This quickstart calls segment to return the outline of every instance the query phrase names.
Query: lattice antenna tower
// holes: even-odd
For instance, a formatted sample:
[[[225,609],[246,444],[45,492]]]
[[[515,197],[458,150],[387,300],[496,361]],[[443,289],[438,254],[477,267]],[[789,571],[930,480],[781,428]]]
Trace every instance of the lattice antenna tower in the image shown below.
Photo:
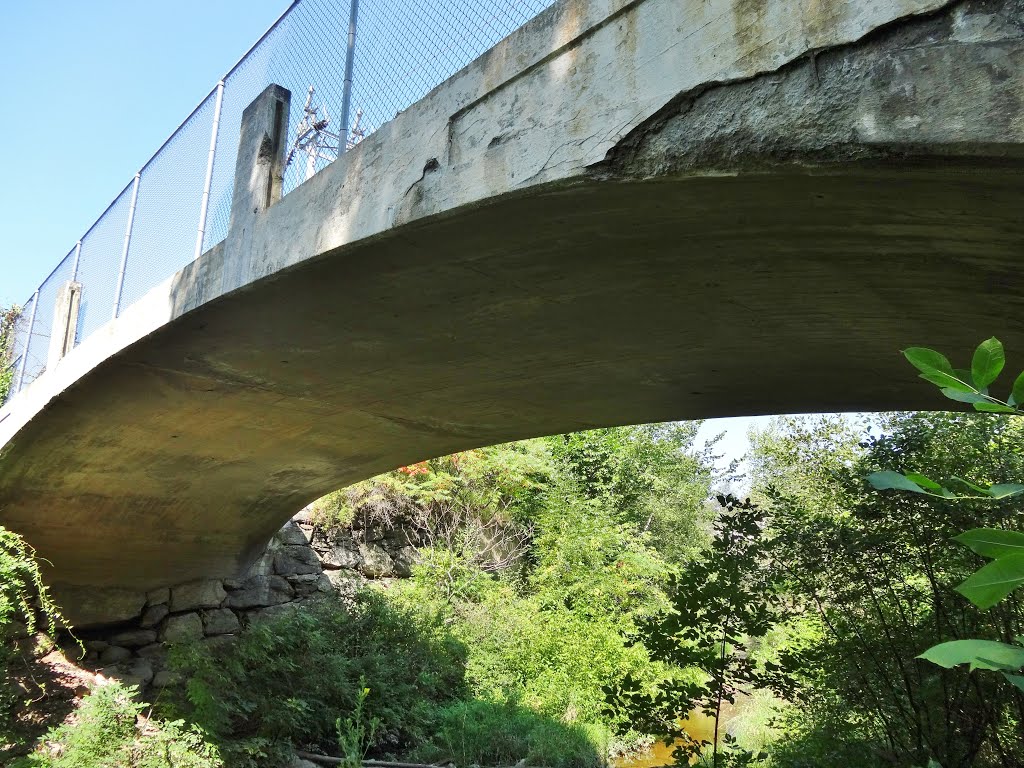
[[[360,142],[366,136],[367,129],[361,125],[364,112],[361,108],[356,111],[355,119],[348,133],[346,144],[346,150],[350,150]]]
[[[296,136],[286,160],[286,166],[290,165],[296,154],[301,153],[306,156],[306,180],[310,179],[316,172],[317,161],[322,159],[330,163],[336,159],[341,140],[339,136],[329,130],[330,116],[325,105],[317,106],[312,105],[313,96],[315,91],[314,86],[310,85],[303,111],[303,116],[296,128]],[[324,117],[319,116],[322,108]]]

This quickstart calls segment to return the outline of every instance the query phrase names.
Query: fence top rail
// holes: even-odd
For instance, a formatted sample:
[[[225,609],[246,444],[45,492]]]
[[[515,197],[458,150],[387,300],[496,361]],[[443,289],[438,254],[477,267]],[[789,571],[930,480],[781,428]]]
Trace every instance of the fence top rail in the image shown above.
[[[349,39],[353,33],[351,23],[353,19],[355,10],[358,5],[358,0],[351,0],[350,6],[348,0],[334,0],[337,4],[332,4],[330,0],[290,0],[282,12],[258,39],[247,49],[210,90],[199,101],[195,107],[167,137],[111,201],[93,221],[78,240],[76,248],[81,249],[82,244],[92,238],[88,245],[91,259],[95,251],[100,251],[107,245],[105,241],[110,239],[110,234],[99,227],[105,222],[109,222],[109,217],[119,204],[125,202],[125,196],[132,187],[137,187],[140,178],[148,171],[154,171],[156,162],[170,152],[175,162],[178,162],[175,141],[187,132],[189,141],[193,136],[194,130],[200,130],[202,121],[197,119],[204,117],[203,112],[211,102],[211,98],[221,98],[226,87],[228,94],[237,83],[241,93],[245,94],[249,85],[245,68],[249,61],[254,60],[258,62],[262,59],[254,58],[260,55],[261,46],[266,46],[272,56],[277,49],[278,44],[283,40],[287,43],[291,38],[292,28],[288,27],[290,17],[295,21],[300,34],[305,28],[303,25],[310,23],[303,13],[294,13],[302,5],[304,10],[312,6],[311,14],[315,15],[316,9],[320,8],[322,4],[340,12],[344,9],[344,15],[348,20],[345,30]],[[66,264],[70,255],[60,258],[23,305],[23,309],[31,306],[35,309],[34,303],[48,287],[49,282],[53,280],[61,266]],[[391,102],[407,98],[422,97],[423,93],[418,92],[414,94],[397,93],[395,99],[388,100],[384,98],[379,105],[375,102],[370,105],[382,112],[390,112],[395,105]],[[526,11],[526,17],[533,16],[540,12],[537,5],[549,7],[554,0],[533,0],[522,3]],[[350,38],[347,53],[345,80],[346,87],[351,87],[353,52],[351,39]],[[381,4],[390,12],[390,21],[393,25],[396,19],[400,20],[408,14],[402,9],[402,4],[398,2],[397,7],[391,7],[386,3]],[[504,0],[507,6],[516,5],[516,13],[508,16],[510,20],[517,20],[517,24],[522,23],[522,14],[523,8],[519,8],[519,3],[512,0]],[[465,61],[453,61],[446,64],[442,63],[436,69],[435,75],[445,75],[450,77],[452,73],[446,71],[446,67],[452,67],[453,63],[462,63],[463,67],[467,66]],[[203,243],[204,234],[209,232],[209,230],[204,231],[203,225],[206,221],[207,203],[204,198],[201,216],[205,220],[201,223],[200,236],[200,243]],[[218,133],[210,140],[211,144],[208,151],[204,143],[203,152],[203,157],[214,151],[214,144],[218,139]],[[479,21],[479,13],[486,13],[484,6],[488,4],[484,1],[480,1],[474,17]],[[414,46],[407,53],[413,57],[427,55]],[[347,116],[347,93],[343,97],[343,107],[342,114]],[[367,131],[372,132],[377,129],[374,124],[359,134],[360,137],[366,135]],[[129,218],[129,232],[125,237],[125,250],[129,238],[133,220]],[[338,150],[343,152],[346,146],[344,137],[340,142]],[[209,196],[211,179],[207,178],[207,187],[204,194]],[[217,121],[215,117],[211,126],[211,130],[217,130]],[[81,251],[77,251],[75,257],[76,271],[78,267],[78,259]],[[350,127],[343,124],[341,129],[346,135]],[[273,37],[275,32],[282,32],[281,39]],[[337,30],[333,22],[328,27],[332,30]],[[286,73],[293,74],[288,68],[293,65],[284,68]],[[339,47],[344,48],[343,42],[336,41]],[[128,255],[126,250],[121,259],[127,259]],[[143,179],[142,186],[146,187],[148,182]],[[233,183],[229,181],[227,185],[228,191]],[[98,238],[93,237],[98,232],[102,235]],[[188,125],[193,120],[198,121],[193,125]],[[162,176],[157,176],[158,186]],[[415,91],[418,86],[414,85],[411,89]],[[217,195],[223,195],[222,188]],[[287,0],[279,0],[284,5]],[[327,100],[323,108],[327,110]],[[212,172],[208,169],[207,173],[208,177]],[[211,207],[214,202],[211,197],[210,201]],[[91,332],[83,334],[83,339]],[[493,45],[495,41],[491,40],[488,42]],[[436,39],[431,44],[436,45]],[[122,273],[125,268],[122,264]],[[360,109],[359,116],[363,114]],[[228,168],[229,163],[223,167]],[[342,122],[347,124],[347,119]],[[317,20],[321,20],[317,14]],[[467,47],[472,48],[472,44]]]
[[[84,242],[88,236],[101,222],[106,215],[123,195],[134,185],[136,173],[129,182],[125,186],[111,201],[103,211],[76,242]],[[44,278],[41,284],[46,282]]]
[[[200,110],[206,103],[226,81],[283,21],[302,0],[293,0],[289,5],[263,34],[235,63],[228,71],[198,103],[193,109],[167,137],[140,168],[136,175],[144,173],[158,157],[165,147],[172,142],[182,129]],[[103,218],[117,201],[134,183],[134,176],[113,199],[79,240],[84,240]],[[40,283],[45,283],[52,273]]]
[[[170,134],[140,169],[139,174],[143,173],[157,158],[163,150],[178,134],[216,92],[219,87],[225,84],[227,80],[281,23],[302,0],[293,0],[290,4],[261,36],[235,63],[228,71],[198,103],[195,107]]]
[[[284,20],[302,0],[293,0],[289,5],[261,36],[236,62],[220,80],[226,81],[244,62],[269,36]]]

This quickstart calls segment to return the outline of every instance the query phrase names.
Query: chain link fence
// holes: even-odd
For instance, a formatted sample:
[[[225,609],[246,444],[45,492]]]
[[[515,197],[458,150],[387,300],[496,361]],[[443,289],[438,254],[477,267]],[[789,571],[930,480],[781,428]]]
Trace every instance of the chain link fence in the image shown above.
[[[292,91],[288,136],[289,148],[282,192],[287,194],[335,159],[341,153],[394,117],[550,5],[556,0],[294,0],[293,4],[211,92],[139,172],[24,305],[16,329],[11,365],[15,372],[10,394],[20,391],[46,370],[58,291],[69,280],[81,284],[76,345],[202,253],[227,237],[242,111],[272,82]]]

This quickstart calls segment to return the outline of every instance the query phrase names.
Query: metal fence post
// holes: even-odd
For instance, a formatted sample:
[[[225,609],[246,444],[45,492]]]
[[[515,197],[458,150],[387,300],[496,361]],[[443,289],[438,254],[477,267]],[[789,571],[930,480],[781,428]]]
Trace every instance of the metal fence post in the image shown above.
[[[82,241],[78,240],[76,243],[73,262],[72,271],[70,279],[73,282],[77,281],[77,277],[80,260],[82,245]]]
[[[121,299],[133,225],[141,173],[136,173],[134,179],[127,224],[123,244],[123,248],[113,306],[112,317],[116,319],[119,313],[119,307]]]
[[[202,253],[208,211],[209,199],[211,190],[221,111],[225,86],[225,82],[222,78],[217,85],[217,90],[208,155],[208,161],[202,196],[194,258],[198,258]]]
[[[21,392],[30,349],[35,318],[39,302],[39,289],[37,289],[32,297],[33,304],[28,326],[28,331],[25,346],[19,368],[18,381],[15,392]]]
[[[350,134],[349,120],[353,74],[359,0],[350,0],[350,23],[346,59],[342,103],[341,126],[339,154],[347,151]]]

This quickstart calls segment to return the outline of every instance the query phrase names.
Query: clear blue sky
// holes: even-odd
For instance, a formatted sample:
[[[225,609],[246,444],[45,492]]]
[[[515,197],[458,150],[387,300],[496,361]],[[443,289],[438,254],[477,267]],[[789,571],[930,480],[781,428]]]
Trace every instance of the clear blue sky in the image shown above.
[[[167,2],[116,0],[51,0],[47,2],[8,1],[0,11],[0,89],[5,99],[0,137],[9,177],[0,188],[0,304],[23,302],[161,144],[260,35],[290,4],[289,0],[175,0]]]

